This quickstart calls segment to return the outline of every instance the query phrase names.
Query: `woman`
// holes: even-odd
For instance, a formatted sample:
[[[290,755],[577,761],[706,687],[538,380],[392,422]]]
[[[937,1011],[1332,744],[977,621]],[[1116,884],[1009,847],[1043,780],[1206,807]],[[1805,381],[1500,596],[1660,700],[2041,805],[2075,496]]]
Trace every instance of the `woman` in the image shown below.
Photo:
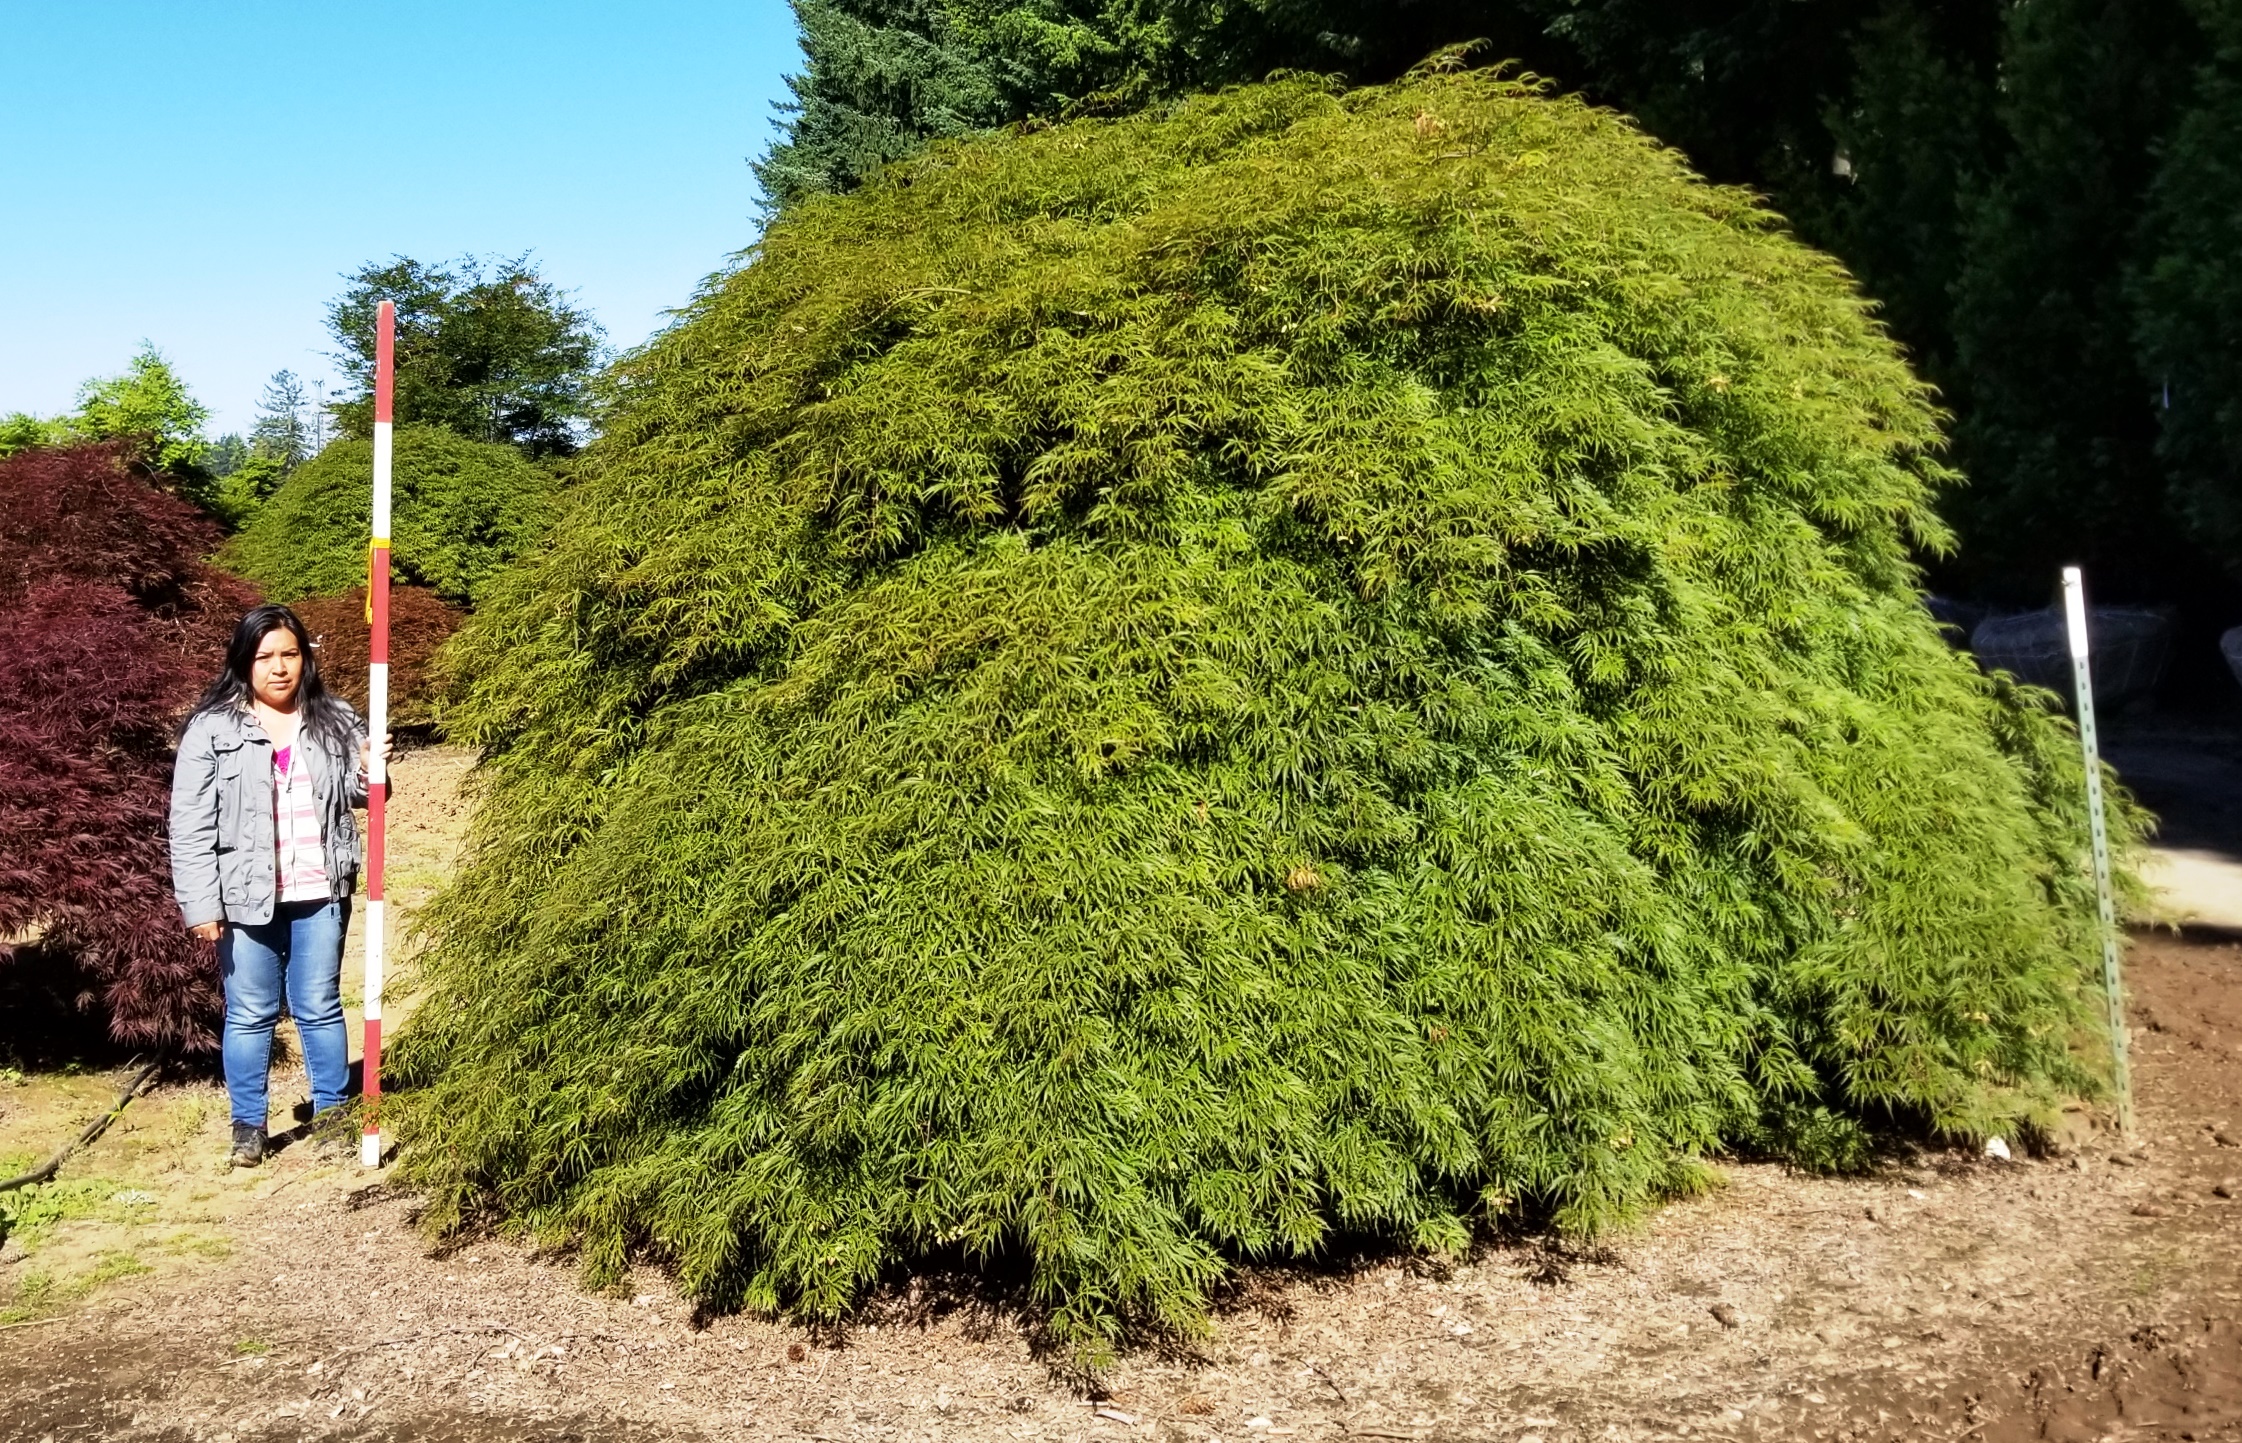
[[[245,614],[229,643],[224,671],[212,682],[180,730],[169,822],[175,894],[189,931],[217,944],[225,995],[222,1053],[232,1119],[232,1164],[255,1167],[265,1155],[270,1050],[284,995],[301,1042],[316,1117],[345,1100],[348,1046],[340,995],[340,960],[360,855],[352,808],[365,804],[370,750],[364,727],[350,705],[326,691],[304,625],[288,608],[267,603]]]

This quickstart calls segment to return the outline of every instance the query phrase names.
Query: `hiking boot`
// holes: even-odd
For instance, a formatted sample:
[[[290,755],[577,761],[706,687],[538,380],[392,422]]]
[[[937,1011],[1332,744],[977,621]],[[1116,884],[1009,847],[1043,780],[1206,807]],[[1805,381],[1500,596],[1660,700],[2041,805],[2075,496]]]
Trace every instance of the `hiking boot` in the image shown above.
[[[264,1129],[252,1124],[235,1122],[232,1127],[232,1149],[228,1160],[233,1167],[253,1167],[261,1164],[266,1152],[266,1133]]]

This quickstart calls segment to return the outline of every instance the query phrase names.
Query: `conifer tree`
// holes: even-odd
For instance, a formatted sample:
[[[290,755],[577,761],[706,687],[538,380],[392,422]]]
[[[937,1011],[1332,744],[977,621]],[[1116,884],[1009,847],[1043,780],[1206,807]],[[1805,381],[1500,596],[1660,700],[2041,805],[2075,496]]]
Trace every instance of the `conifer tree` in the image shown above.
[[[212,443],[205,462],[206,467],[213,477],[223,480],[241,468],[251,458],[250,443],[239,432],[227,432]]]
[[[2180,0],[2035,0],[2010,11],[2000,111],[2011,154],[1986,191],[1968,203],[1954,313],[1960,460],[1972,481],[1949,508],[1970,542],[1960,566],[1978,586],[2026,603],[2043,603],[2057,567],[2084,562],[2102,579],[2104,595],[2166,582],[2192,559],[2174,529],[2155,449],[2157,392],[2139,369],[2128,280],[2157,146],[2183,101],[2198,33]]]
[[[314,453],[306,390],[300,379],[292,372],[282,368],[269,379],[257,405],[258,417],[251,431],[251,441],[256,453],[277,464],[281,476]]]
[[[312,407],[303,382],[292,372],[283,368],[269,379],[257,405],[258,417],[247,440],[235,435],[223,436],[213,448],[206,466],[214,479],[209,508],[233,530],[247,525],[297,465],[316,453]]]
[[[2142,377],[2154,395],[2158,454],[2169,470],[2172,509],[2228,576],[2242,581],[2242,8],[2230,0],[2202,0],[2193,10],[2212,44],[2195,73],[2193,89],[2161,155],[2139,253],[2134,286]]]
[[[808,71],[787,79],[794,96],[786,137],[754,165],[767,200],[780,207],[812,194],[855,188],[885,163],[916,152],[930,139],[962,135],[1008,119],[990,59],[979,54],[947,23],[935,0],[915,0],[908,5],[850,3],[846,0],[793,0]]]
[[[1963,264],[1962,217],[1969,198],[1984,193],[2007,154],[1995,106],[2003,33],[2001,8],[1991,5],[1922,5],[1899,0],[1868,19],[1859,29],[1851,54],[1851,71],[1830,111],[1829,177],[1808,185],[1793,182],[1773,187],[1804,233],[1839,254],[1877,300],[1883,317],[1929,377],[1950,388],[1956,383],[1951,297]]]

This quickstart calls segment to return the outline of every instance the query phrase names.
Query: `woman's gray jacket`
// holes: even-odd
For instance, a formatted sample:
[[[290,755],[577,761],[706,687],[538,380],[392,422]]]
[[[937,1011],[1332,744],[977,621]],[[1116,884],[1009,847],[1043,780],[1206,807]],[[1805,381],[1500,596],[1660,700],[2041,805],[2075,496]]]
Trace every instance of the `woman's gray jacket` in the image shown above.
[[[188,927],[218,921],[250,926],[272,920],[277,890],[272,744],[247,708],[227,707],[200,713],[190,721],[177,747],[170,813],[170,849],[176,899]],[[348,898],[354,889],[360,857],[353,809],[367,802],[367,779],[359,761],[365,726],[340,698],[350,718],[349,742],[341,752],[315,738],[308,723],[300,728],[297,744],[310,765],[325,846],[325,866],[332,898]]]

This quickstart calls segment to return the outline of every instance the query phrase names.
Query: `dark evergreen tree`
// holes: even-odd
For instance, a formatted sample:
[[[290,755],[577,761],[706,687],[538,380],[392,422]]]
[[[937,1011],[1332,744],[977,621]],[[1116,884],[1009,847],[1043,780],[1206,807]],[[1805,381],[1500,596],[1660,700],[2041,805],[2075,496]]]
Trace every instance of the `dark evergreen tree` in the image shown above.
[[[2002,27],[1996,4],[1926,5],[1916,0],[1893,0],[1862,26],[1852,52],[1853,72],[1840,102],[1830,108],[1829,178],[1778,188],[1783,202],[1803,231],[1842,255],[1880,306],[1883,317],[1929,375],[1943,383],[1953,374],[1952,291],[1961,267],[1960,223],[1965,197],[1982,191],[2004,154],[1995,106]]]
[[[791,114],[787,136],[754,166],[768,201],[781,206],[819,192],[853,189],[884,163],[915,152],[930,139],[963,134],[1008,119],[989,63],[947,25],[935,0],[909,0],[903,5],[861,0],[794,0],[808,71],[787,78],[795,100],[781,109]]]
[[[2153,188],[2134,289],[2143,380],[2153,389],[2158,427],[2157,449],[2168,470],[2172,509],[2227,574],[2242,579],[2242,7],[2233,0],[2203,0],[2194,9],[2212,44],[2161,161]]]
[[[2179,0],[2035,0],[2010,11],[1999,111],[2010,151],[2002,170],[1966,210],[1954,319],[1957,364],[1949,382],[1961,407],[1960,456],[1971,483],[1950,506],[1967,539],[1959,574],[1981,588],[2039,602],[2059,565],[2079,561],[2094,569],[2106,593],[2156,590],[2181,567],[2156,456],[2156,392],[2139,369],[2126,276],[2153,166],[2152,151],[2184,97],[2199,33]]]
[[[1828,184],[1834,155],[1828,120],[1832,103],[1848,93],[1856,71],[1855,46],[1863,26],[1894,11],[1932,10],[1920,0],[1830,0],[1812,5],[1773,0],[1511,0],[1564,48],[1552,58],[1556,79],[1637,115],[1653,133],[1683,149],[1702,172],[1717,180],[1758,184],[1793,193]],[[1452,6],[1450,24],[1467,23],[1476,7],[1458,3]],[[1984,4],[1984,0],[1966,0],[1957,10]]]

